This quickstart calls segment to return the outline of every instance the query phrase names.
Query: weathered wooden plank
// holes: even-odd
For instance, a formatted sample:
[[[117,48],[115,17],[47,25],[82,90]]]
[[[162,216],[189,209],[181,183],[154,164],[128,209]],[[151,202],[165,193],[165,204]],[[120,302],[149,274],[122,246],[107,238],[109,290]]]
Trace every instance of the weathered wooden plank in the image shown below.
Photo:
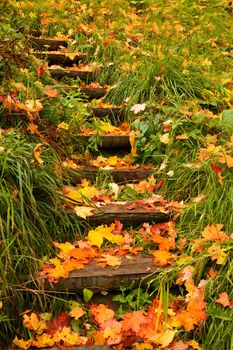
[[[107,149],[112,148],[129,148],[130,146],[129,135],[101,135],[100,137],[99,135],[100,143],[100,147]],[[79,135],[76,137],[82,141],[87,143],[91,135]]]
[[[61,46],[63,47],[67,47],[68,45],[67,41],[63,40],[54,39],[42,38],[33,37],[29,37],[29,41],[32,45],[33,46],[39,50],[43,50],[47,49],[52,50],[58,50]]]
[[[52,77],[54,77],[60,79],[65,77],[76,78],[80,78],[80,79],[85,81],[89,79],[93,79],[93,78],[95,74],[93,71],[81,71],[69,69],[51,69],[50,67],[49,71]]]
[[[99,99],[105,96],[106,93],[106,89],[98,87],[94,88],[81,88],[80,90],[81,94],[88,98],[89,99]]]
[[[64,53],[57,52],[53,52],[47,51],[49,52],[42,51],[44,52],[37,51],[33,53],[36,56],[42,58],[40,59],[45,59],[47,60],[49,64],[54,64],[61,65],[59,64],[70,66],[74,64],[78,63],[85,60],[87,56],[86,54],[77,54],[72,57],[70,57]]]
[[[41,348],[41,350],[73,350],[111,350],[112,348],[112,347],[107,345],[103,346],[97,346],[98,345],[94,346],[64,346],[57,348],[59,347],[45,348]],[[17,350],[20,348],[15,348],[15,350]],[[36,350],[34,347],[32,350]],[[38,350],[38,348],[36,349]]]
[[[109,224],[117,220],[124,224],[137,225],[141,224],[145,222],[156,222],[156,223],[168,221],[172,215],[168,213],[157,210],[147,210],[142,207],[142,208],[129,209],[131,205],[133,206],[135,202],[129,202],[125,206],[114,204],[110,204],[100,209],[102,210],[95,209],[94,215],[88,217],[87,220],[90,224],[96,225],[105,224]]]
[[[141,256],[126,258],[128,257],[121,257],[121,265],[115,268],[110,266],[103,268],[99,267],[95,261],[92,262],[83,269],[75,270],[69,274],[69,278],[65,279],[61,279],[56,283],[52,283],[46,282],[45,288],[50,290],[68,292],[73,292],[82,291],[85,287],[96,291],[101,290],[111,290],[130,285],[133,280],[136,286],[141,283],[145,283],[152,279],[156,273],[161,272],[161,268],[156,267],[153,262],[153,257],[148,255],[139,255]]]
[[[71,182],[74,183],[80,182],[82,178],[90,179],[90,180],[95,178],[98,174],[104,173],[108,174],[112,177],[115,182],[120,183],[125,183],[134,182],[146,179],[147,178],[153,174],[153,169],[148,170],[140,169],[135,169],[131,170],[127,169],[113,169],[109,170],[90,168],[84,168],[82,169],[74,170],[70,170],[68,171]]]
[[[94,107],[90,107],[90,109],[95,117],[107,117],[107,116],[122,117],[124,114],[124,108],[119,107],[103,108]]]

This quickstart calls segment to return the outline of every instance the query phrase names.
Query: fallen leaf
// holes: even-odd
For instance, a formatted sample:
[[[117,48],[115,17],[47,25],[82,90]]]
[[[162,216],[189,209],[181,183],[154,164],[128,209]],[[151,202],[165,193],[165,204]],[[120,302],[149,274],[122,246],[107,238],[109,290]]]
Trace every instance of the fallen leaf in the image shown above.
[[[114,317],[115,313],[114,311],[103,304],[95,305],[97,304],[91,304],[89,308],[92,314],[95,321],[96,322],[101,325],[108,320]]]
[[[121,265],[121,261],[120,257],[111,255],[112,254],[102,254],[102,258],[98,259],[98,266],[104,267],[108,266],[112,266],[113,267]]]
[[[94,208],[86,206],[75,206],[74,209],[75,212],[77,216],[78,216],[85,219],[89,216],[93,215]]]
[[[76,307],[72,309],[68,314],[76,320],[77,320],[81,317],[87,313],[83,310],[84,309],[80,307]]]
[[[49,97],[54,98],[52,97],[56,97],[58,96],[58,92],[57,90],[52,88],[52,87],[47,85],[45,88],[44,93]]]
[[[230,306],[230,303],[228,294],[225,292],[219,294],[219,298],[215,300],[218,303],[224,306],[225,307]]]
[[[58,124],[57,128],[58,130],[61,129],[68,131],[69,129],[69,124],[68,124],[64,122],[60,122],[62,123]]]
[[[131,107],[130,111],[134,112],[134,114],[136,114],[140,113],[140,112],[145,110],[146,106],[146,104],[144,103],[142,104],[136,104]]]
[[[42,144],[40,143],[36,145],[33,152],[34,152],[34,157],[40,165],[43,165],[44,161],[40,158],[41,150],[42,152],[42,146],[41,148]]]
[[[169,133],[165,133],[159,137],[160,141],[165,144],[169,144],[170,140],[169,137]]]

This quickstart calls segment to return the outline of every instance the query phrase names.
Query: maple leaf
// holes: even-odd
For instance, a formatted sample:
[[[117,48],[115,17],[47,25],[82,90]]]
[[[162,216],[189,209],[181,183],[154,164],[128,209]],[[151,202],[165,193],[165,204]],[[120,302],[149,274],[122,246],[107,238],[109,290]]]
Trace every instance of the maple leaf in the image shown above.
[[[56,89],[50,88],[52,87],[47,85],[45,88],[44,93],[49,97],[54,98],[52,97],[57,97],[58,95],[58,91]]]
[[[43,109],[43,106],[39,100],[27,100],[25,103],[25,107],[27,108],[23,108],[31,112],[37,112]]]
[[[24,320],[23,321],[24,326],[28,329],[32,330],[39,334],[43,332],[43,331],[46,327],[46,326],[45,322],[41,321],[38,317],[37,314],[33,313],[30,316],[26,314],[23,315]]]
[[[102,254],[102,258],[98,259],[98,266],[104,267],[109,266],[114,266],[112,267],[119,266],[121,264],[121,260],[120,257],[116,256],[112,256],[111,254]]]
[[[101,329],[103,329],[103,335],[106,340],[107,338],[107,344],[111,345],[118,344],[121,342],[122,338],[122,320],[121,322],[114,320],[116,319],[111,318],[106,321],[101,325]]]
[[[29,131],[33,134],[37,133],[38,131],[38,126],[36,125],[32,122],[28,124],[27,129]]]
[[[146,106],[146,104],[144,103],[142,104],[137,104],[133,105],[130,109],[130,111],[134,112],[134,114],[136,114],[140,113],[140,112],[145,110]]]
[[[53,336],[56,332],[60,330],[64,327],[69,327],[68,318],[68,316],[63,312],[56,318],[54,318],[50,321],[48,323],[47,333]]]
[[[175,240],[170,237],[166,238],[167,237],[163,237],[158,234],[153,234],[151,237],[152,241],[158,244],[159,244],[159,250],[164,251],[168,251],[173,248],[175,248]]]
[[[33,340],[32,342],[32,346],[34,346],[38,348],[43,348],[48,346],[51,347],[55,344],[55,340],[51,337],[51,335],[44,333],[44,334],[36,336],[36,340]]]
[[[13,344],[19,348],[25,350],[29,349],[31,346],[33,341],[31,339],[26,341],[22,339],[18,339],[18,337],[16,336],[13,341]]]
[[[148,323],[148,319],[143,310],[137,310],[139,311],[134,311],[131,313],[127,313],[123,315],[122,314],[123,324],[122,330],[123,332],[126,331],[131,330],[137,334],[140,330],[141,326]]]
[[[232,157],[229,155],[224,155],[224,157],[221,157],[218,159],[220,163],[225,164],[229,167],[227,168],[232,168],[233,166],[233,157]]]
[[[216,263],[220,265],[223,265],[225,263],[228,256],[221,248],[219,245],[211,245],[207,250],[208,253],[210,254],[212,261],[216,260]]]
[[[229,238],[222,230],[221,232],[223,225],[221,224],[213,224],[207,226],[202,233],[202,235],[206,241],[208,241],[221,242],[221,243],[226,241],[230,239]]]
[[[225,307],[230,306],[230,303],[228,294],[225,292],[219,294],[219,298],[214,301],[224,306]]]
[[[105,225],[101,225],[99,226],[94,230],[90,230],[88,234],[88,239],[91,245],[95,245],[99,247],[101,247],[104,238],[112,243],[114,243],[118,245],[122,244],[124,241],[124,237],[121,235],[114,234],[112,233],[114,229],[115,225],[116,224],[113,224],[109,226]]]
[[[40,158],[40,154],[42,150],[41,146],[43,145],[40,143],[38,143],[34,148],[33,154],[34,152],[34,157],[40,165],[43,165],[44,161]]]
[[[166,347],[172,342],[175,335],[177,331],[175,330],[170,329],[166,329],[164,332],[158,333],[153,336],[150,340],[157,344],[159,344],[163,347],[162,348]]]
[[[137,151],[135,145],[135,133],[136,132],[132,131],[131,130],[129,138],[131,149],[131,153],[132,157],[136,157],[137,155]]]
[[[108,320],[113,318],[115,314],[115,312],[114,311],[103,304],[95,305],[97,304],[92,304],[89,309],[90,309],[91,312],[95,321],[96,322],[100,325],[101,325]]]
[[[157,266],[165,266],[172,263],[173,261],[173,255],[167,251],[158,250],[154,252],[153,251],[154,260],[154,264]]]
[[[76,333],[72,331],[70,327],[63,327],[63,328],[59,330],[53,335],[53,339],[54,339],[56,343],[62,342],[64,346],[70,346],[79,345],[83,344],[83,341],[81,337]]]
[[[73,308],[69,313],[69,316],[73,317],[73,319],[74,317],[76,321],[77,320],[81,317],[87,313],[82,309],[84,308],[82,308],[78,306],[78,307]]]
[[[94,208],[86,206],[76,206],[73,208],[77,216],[85,219],[89,216],[93,215]]]

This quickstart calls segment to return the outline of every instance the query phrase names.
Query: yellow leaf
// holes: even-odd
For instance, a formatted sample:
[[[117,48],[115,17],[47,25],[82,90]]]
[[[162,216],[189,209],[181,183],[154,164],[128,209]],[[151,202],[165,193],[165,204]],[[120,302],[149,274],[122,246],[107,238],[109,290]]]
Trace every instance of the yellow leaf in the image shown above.
[[[167,346],[172,342],[175,335],[177,331],[176,330],[166,329],[165,331],[161,333],[157,333],[151,340],[155,342],[156,344],[160,344],[162,347],[163,348]]]
[[[88,239],[91,245],[95,245],[99,247],[103,244],[103,240],[104,238],[114,244],[120,245],[121,244],[124,242],[124,239],[122,235],[117,234],[113,234],[112,232],[115,226],[114,227],[114,224],[109,226],[105,225],[101,225],[99,226],[94,230],[90,230],[88,234]]]
[[[213,245],[208,248],[207,252],[210,254],[212,261],[216,260],[217,264],[222,265],[225,263],[228,256],[227,255],[224,251],[222,251],[221,247],[218,245]]]
[[[161,135],[159,138],[162,143],[167,144],[168,144],[170,140],[169,137],[169,133],[164,133],[166,134]]]
[[[88,233],[88,239],[91,245],[94,245],[100,248],[103,243],[103,235],[100,233],[96,232],[96,230],[90,230]]]
[[[230,168],[233,167],[233,157],[232,157],[229,155],[225,155],[225,156],[218,159],[220,163],[225,164]]]
[[[52,347],[55,343],[54,339],[49,335],[45,333],[41,335],[37,335],[36,338],[36,340],[33,340],[32,345],[33,346],[38,347],[36,348]]]
[[[27,100],[25,104],[26,105],[26,109],[31,112],[37,112],[43,109],[43,106],[39,100]]]
[[[131,130],[129,138],[131,149],[131,153],[132,157],[134,157],[138,154],[137,153],[135,145],[135,133],[136,132],[132,131]]]
[[[0,310],[2,308],[3,304],[2,300],[1,302],[0,300]]]
[[[32,344],[32,340],[28,340],[26,341],[22,339],[18,339],[17,335],[13,341],[13,344],[21,349],[26,350],[30,348]]]
[[[86,217],[93,215],[94,208],[86,206],[75,206],[74,208],[76,215],[82,218],[86,219]]]
[[[45,322],[41,321],[35,313],[31,313],[31,315],[30,316],[26,314],[23,315],[24,320],[23,321],[24,326],[28,329],[32,330],[39,334],[43,332],[43,331],[46,327],[46,326]]]
[[[111,255],[112,254],[104,254],[102,255],[103,257],[97,260],[99,261],[98,265],[103,267],[110,266],[119,266],[121,264],[121,260],[120,257]]]
[[[58,130],[61,129],[68,131],[69,129],[69,124],[65,123],[66,122],[61,122],[60,125],[59,123],[57,128]]]
[[[43,145],[40,143],[36,145],[34,149],[34,157],[41,166],[44,162],[40,157],[40,154],[42,150],[41,146]]]

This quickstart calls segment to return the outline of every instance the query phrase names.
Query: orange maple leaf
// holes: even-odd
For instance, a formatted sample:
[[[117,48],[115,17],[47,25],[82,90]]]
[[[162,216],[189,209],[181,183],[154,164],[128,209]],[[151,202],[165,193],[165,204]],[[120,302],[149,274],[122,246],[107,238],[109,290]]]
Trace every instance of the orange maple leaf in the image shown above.
[[[154,264],[157,266],[165,266],[172,263],[174,259],[172,254],[171,253],[167,251],[158,250],[154,252],[153,251],[154,260]]]
[[[30,316],[26,314],[23,315],[23,323],[26,328],[34,331],[39,334],[41,334],[46,327],[46,323],[40,320],[37,314],[33,313],[32,312]]]
[[[101,325],[102,324],[106,321],[114,317],[115,312],[109,308],[107,307],[103,304],[95,305],[97,304],[94,304],[90,305],[90,310],[92,314],[95,321],[96,322]]]
[[[225,292],[219,294],[219,298],[215,300],[218,303],[224,306],[225,307],[230,306],[230,303],[228,294]]]
[[[221,242],[221,243],[226,241],[230,239],[229,238],[222,230],[223,226],[222,224],[213,224],[207,226],[202,233],[202,235],[206,241],[208,241]]]
[[[55,89],[51,88],[51,86],[47,86],[49,85],[46,86],[44,91],[47,96],[50,97],[57,97],[58,95],[58,91]]]
[[[81,317],[87,313],[83,310],[83,308],[78,306],[74,308],[69,312],[69,316],[73,317],[73,319],[74,317],[76,321],[77,320]]]
[[[122,329],[123,333],[125,331],[131,330],[137,334],[140,330],[141,326],[148,323],[148,319],[143,310],[139,310],[131,313],[127,313],[122,316],[123,320],[123,324]]]

